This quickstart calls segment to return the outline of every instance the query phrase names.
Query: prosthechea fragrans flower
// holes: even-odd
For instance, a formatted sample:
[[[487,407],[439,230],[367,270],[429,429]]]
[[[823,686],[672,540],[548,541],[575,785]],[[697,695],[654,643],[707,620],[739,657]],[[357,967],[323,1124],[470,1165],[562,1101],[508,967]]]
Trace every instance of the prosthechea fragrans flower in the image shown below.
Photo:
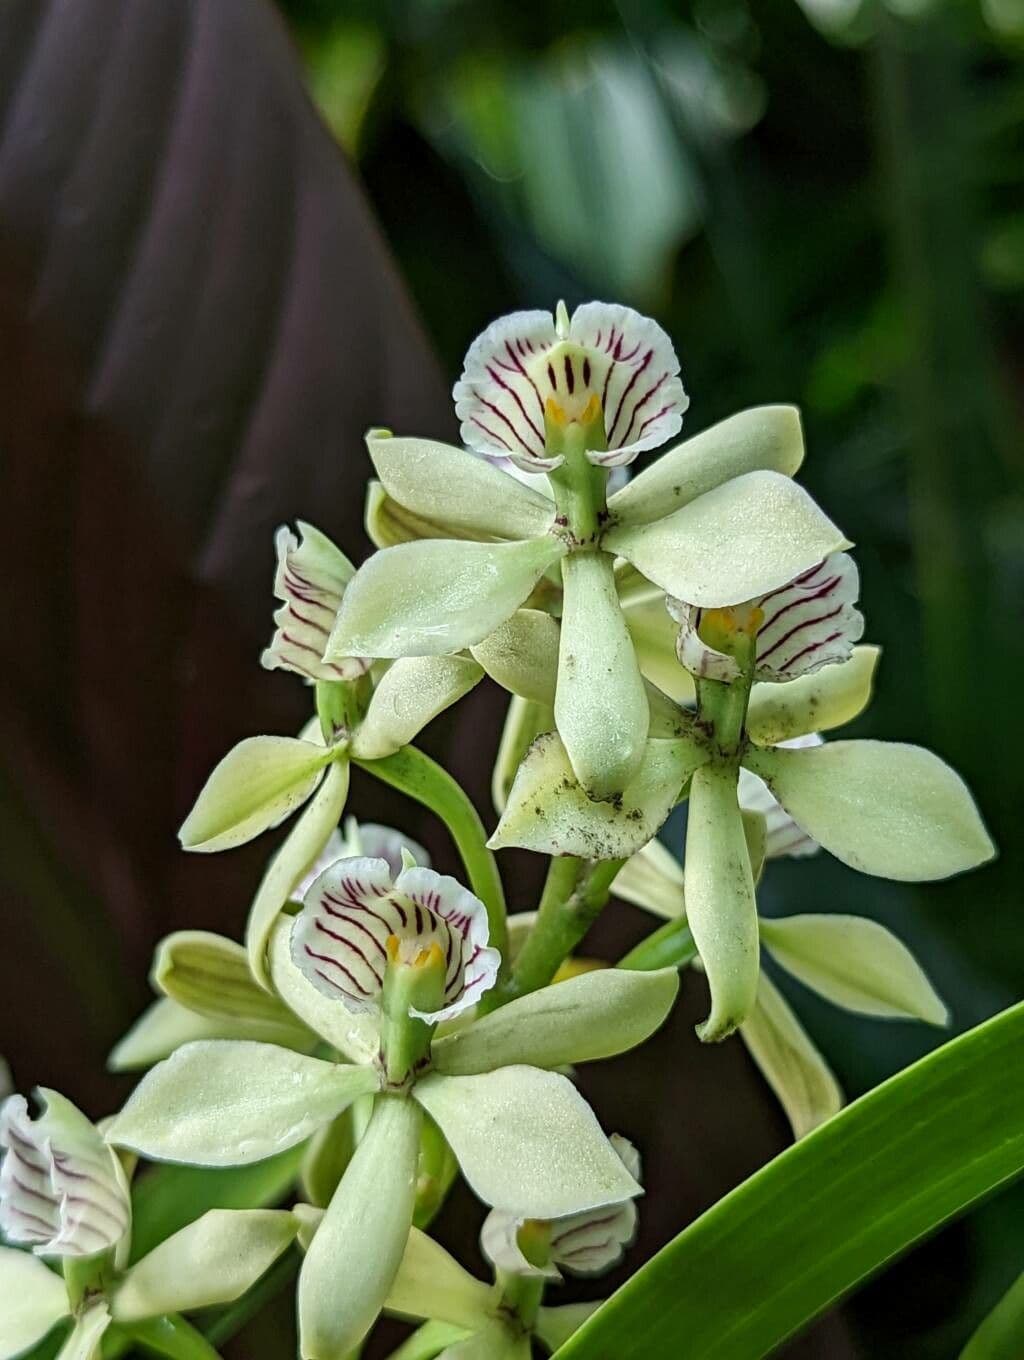
[[[770,407],[747,412],[672,449],[609,499],[606,469],[677,433],[684,401],[672,344],[655,323],[626,308],[594,303],[568,313],[519,312],[494,323],[471,347],[456,395],[465,439],[476,452],[512,458],[520,468],[546,474],[553,499],[464,449],[372,430],[366,442],[385,494],[409,515],[410,532],[432,535],[386,547],[363,564],[346,590],[325,655],[328,661],[356,653],[401,657],[455,653],[478,646],[554,575],[560,580],[561,631],[553,716],[576,779],[590,798],[614,802],[638,774],[645,754],[651,715],[635,649],[618,597],[615,561],[620,557],[663,590],[706,606],[731,604],[780,586],[847,541],[791,477],[803,457],[800,425],[793,407]]]
[[[320,1040],[278,997],[261,986],[252,975],[244,947],[212,932],[184,930],[169,935],[158,946],[149,978],[158,996],[111,1052],[108,1065],[115,1071],[139,1070],[153,1065],[186,1042],[202,1039],[250,1039],[270,1042],[311,1053]],[[346,818],[344,832],[335,828],[313,865],[292,891],[291,900],[300,902],[316,879],[338,859],[362,855],[385,860],[394,876],[401,872],[408,856],[423,868],[431,867],[427,850],[398,829],[371,823],[361,823],[351,816]]]
[[[72,1322],[61,1356],[81,1360],[98,1358],[101,1339],[110,1326],[231,1302],[244,1292],[294,1240],[300,1224],[290,1213],[270,1210],[213,1210],[180,1230],[129,1267],[131,1207],[127,1178],[117,1154],[81,1111],[56,1091],[39,1089],[42,1112],[33,1120],[24,1097],[12,1094],[0,1106],[0,1229],[6,1241],[31,1251],[0,1245],[0,1357],[6,1360],[39,1343],[59,1322]],[[64,1279],[46,1267],[40,1257],[63,1262]]]
[[[791,739],[842,725],[858,715],[868,703],[878,649],[853,646],[864,624],[852,601],[857,574],[843,553],[766,596],[725,609],[685,612],[679,651],[705,672],[697,677],[698,713],[678,713],[687,735],[648,743],[650,755],[619,809],[597,816],[573,782],[557,737],[551,734],[537,738],[519,769],[491,844],[513,844],[548,853],[620,859],[636,852],[657,830],[680,795],[680,770],[689,760],[689,808],[685,867],[688,920],[709,979],[713,1009],[699,1032],[707,1041],[724,1038],[750,1015],[757,995],[759,958],[756,906],[737,792],[738,779],[744,769],[759,777],[801,830],[842,861],[868,874],[908,881],[940,879],[979,865],[995,852],[966,785],[937,757],[916,746],[865,740],[790,746]],[[735,662],[736,674],[721,665],[722,656]],[[711,678],[713,670],[733,678]]]
[[[917,1020],[940,1027],[948,1023],[948,1010],[908,948],[889,930],[872,920],[849,914],[811,914],[757,918],[761,950],[785,971],[836,1006],[872,1018]],[[797,1140],[838,1112],[845,1100],[832,1070],[776,985],[762,969],[759,975],[755,1003],[738,1031],[788,1117]],[[784,857],[804,857],[818,851],[818,844],[790,818],[755,775],[741,771],[740,794],[752,874],[757,883],[767,862]],[[664,846],[654,841],[621,871],[615,885],[616,895],[667,920],[687,920],[683,869]],[[784,743],[788,749],[821,746],[821,737],[810,735]]]
[[[623,1051],[646,1038],[664,1021],[679,985],[673,972],[588,974],[515,1000],[497,1011],[443,1034],[435,1023],[467,1009],[494,979],[498,958],[488,944],[485,906],[456,881],[420,867],[407,867],[393,880],[386,862],[362,857],[336,861],[312,884],[297,918],[279,917],[271,929],[268,958],[273,986],[284,1004],[344,1060],[335,1062],[252,1040],[210,1040],[185,1044],[146,1075],[108,1132],[109,1141],[156,1159],[222,1166],[257,1161],[304,1140],[359,1098],[373,1099],[368,1125],[334,1192],[303,1265],[299,1286],[301,1344],[304,1360],[334,1360],[356,1345],[379,1313],[401,1259],[413,1214],[422,1111],[435,1120],[473,1190],[489,1205],[534,1218],[554,1218],[628,1200],[640,1190],[602,1134],[592,1111],[558,1067]]]
[[[414,739],[425,725],[475,685],[484,673],[474,659],[456,656],[406,658],[373,668],[370,655],[321,657],[331,626],[355,571],[346,557],[320,531],[300,521],[298,537],[285,526],[276,533],[277,567],[273,588],[282,605],[274,615],[275,633],[261,660],[264,667],[285,669],[315,683],[319,719],[311,721],[298,738],[260,735],[243,740],[216,765],[178,834],[184,849],[209,853],[240,845],[281,822],[306,803],[305,811],[270,863],[250,910],[246,939],[253,971],[261,985],[269,986],[265,958],[267,938],[276,915],[319,856],[340,819],[348,793],[350,755],[369,760],[389,756]]]

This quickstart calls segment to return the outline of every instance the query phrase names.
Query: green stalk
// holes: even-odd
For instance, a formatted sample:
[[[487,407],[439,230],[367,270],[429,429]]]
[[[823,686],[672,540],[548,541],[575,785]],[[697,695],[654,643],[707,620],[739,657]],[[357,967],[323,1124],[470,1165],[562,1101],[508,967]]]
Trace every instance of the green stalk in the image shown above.
[[[300,1251],[294,1248],[283,1254],[249,1290],[205,1326],[205,1339],[213,1346],[221,1346],[235,1336],[264,1306],[290,1285],[297,1274],[303,1258]]]
[[[613,881],[625,860],[587,862],[569,856],[552,859],[535,923],[515,963],[511,978],[501,982],[481,1000],[481,1009],[492,1010],[519,996],[525,995],[550,983],[561,964],[569,956],[597,918],[608,899]]]
[[[503,969],[507,966],[507,929],[504,893],[495,858],[486,845],[486,831],[472,803],[456,781],[429,757],[414,747],[407,746],[393,755],[376,760],[354,760],[356,764],[387,784],[430,809],[445,823],[457,847],[473,892],[484,902],[488,915],[490,944],[500,951]]]
[[[697,950],[692,933],[685,920],[679,919],[667,922],[649,935],[619,960],[615,967],[632,970],[655,970],[666,967],[683,968],[697,957]]]
[[[170,1314],[119,1326],[120,1335],[114,1339],[113,1345],[104,1345],[104,1356],[109,1358],[122,1355],[132,1347],[137,1346],[155,1355],[167,1357],[171,1360],[221,1360],[219,1353],[205,1336],[178,1314]]]

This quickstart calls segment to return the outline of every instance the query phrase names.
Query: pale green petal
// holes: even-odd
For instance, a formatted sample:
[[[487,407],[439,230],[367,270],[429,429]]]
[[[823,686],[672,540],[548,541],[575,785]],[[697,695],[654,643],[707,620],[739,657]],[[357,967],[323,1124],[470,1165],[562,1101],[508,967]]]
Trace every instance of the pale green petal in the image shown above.
[[[637,1046],[657,1030],[668,1016],[679,988],[676,969],[642,972],[603,969],[588,972],[520,997],[453,1034],[435,1041],[431,1050],[436,1071],[452,1075],[475,1074],[514,1064],[553,1068],[614,1056]]]
[[[446,528],[415,515],[389,496],[379,481],[372,480],[368,483],[364,513],[364,524],[368,538],[376,548],[381,549],[425,538],[438,538],[442,539],[464,537],[477,538],[472,534],[460,534],[450,527]]]
[[[232,1302],[249,1288],[295,1239],[299,1221],[288,1212],[265,1209],[239,1210],[212,1209],[165,1240],[126,1272],[112,1297],[112,1310],[115,1321],[129,1322],[173,1312],[182,1312]]]
[[[991,858],[996,853],[973,800],[961,778],[937,756],[917,746],[875,741],[846,741],[799,749],[752,749],[744,758],[798,825],[840,860],[866,873],[902,881],[937,880],[973,868]]]
[[[795,1138],[800,1139],[838,1112],[844,1104],[843,1093],[827,1064],[782,995],[763,971],[759,980],[756,1005],[740,1029],[740,1033],[756,1063],[781,1104],[791,1124]]]
[[[274,736],[258,736],[243,740],[220,761],[208,778],[192,810],[179,830],[179,839],[185,850],[211,852],[238,846],[279,823],[309,798],[333,755],[322,746],[295,738]]]
[[[786,683],[755,684],[751,693],[746,723],[747,733],[759,745],[774,745],[808,733],[830,730],[853,720],[866,708],[871,699],[874,675],[880,651],[877,646],[856,646],[849,660],[840,664],[830,665]]]
[[[631,1198],[642,1191],[620,1160],[587,1103],[564,1076],[526,1066],[508,1066],[483,1075],[448,1077],[435,1072],[418,1082],[413,1093],[443,1131],[471,1188],[486,1204],[529,1218],[554,1218]]]
[[[317,859],[338,824],[347,798],[350,772],[348,758],[342,755],[331,767],[321,788],[281,846],[267,868],[250,910],[246,928],[246,948],[252,972],[261,985],[270,988],[266,959],[267,942],[275,920],[294,889]]]
[[[704,1042],[723,1040],[748,1017],[756,999],[759,965],[758,927],[751,865],[737,798],[735,770],[707,765],[694,774],[689,800],[684,879],[688,921],[706,973],[711,994],[711,1014],[697,1031]]]
[[[638,772],[648,734],[649,713],[643,681],[615,589],[612,558],[607,553],[586,551],[571,553],[561,562],[564,594],[555,706],[556,725],[578,781],[590,797],[603,800],[619,795]]]
[[[151,1004],[114,1048],[108,1057],[107,1066],[112,1071],[132,1071],[146,1068],[167,1057],[183,1044],[196,1040],[262,1038],[267,1036],[254,1034],[252,1024],[244,1020],[215,1019],[189,1010],[165,996]],[[295,1043],[288,1045],[281,1036],[274,1041],[303,1050],[308,1047],[310,1032],[297,1026],[293,1031]]]
[[[552,501],[486,460],[459,448],[428,439],[393,436],[381,431],[371,431],[367,437],[367,448],[383,487],[398,503],[420,517],[465,534],[487,538],[525,539],[547,532],[555,516]]]
[[[665,518],[646,525],[616,527],[605,534],[602,545],[633,563],[645,576],[673,596],[700,607],[726,606],[752,599],[785,584],[831,553],[851,545],[803,489],[779,472],[751,472],[715,488]]]
[[[635,594],[621,605],[642,673],[649,681],[680,705],[694,705],[696,694],[693,677],[680,663],[675,649],[679,626],[667,611],[664,592],[646,583],[646,592]]]
[[[412,1318],[437,1320],[475,1331],[491,1318],[492,1291],[489,1286],[474,1278],[438,1243],[414,1227],[410,1231],[400,1266],[384,1305],[386,1310]]]
[[[57,1360],[99,1360],[103,1336],[110,1324],[111,1318],[106,1302],[101,1299],[87,1307],[76,1322],[58,1354]]]
[[[550,708],[554,703],[559,646],[559,625],[552,616],[542,611],[530,609],[519,609],[490,634],[472,648],[473,655],[491,678],[514,694]]]
[[[615,804],[592,802],[577,782],[562,742],[551,732],[536,739],[514,781],[504,813],[489,843],[492,848],[518,846],[541,853],[597,859],[628,858],[653,837],[677,802],[686,779],[706,758],[705,750],[693,739],[649,740],[639,772]]]
[[[391,1353],[390,1360],[437,1360],[444,1350],[467,1336],[465,1329],[438,1322],[427,1322],[406,1339],[399,1348]]]
[[[315,1032],[356,1065],[371,1063],[378,1051],[380,1043],[379,1028],[376,1018],[372,1014],[350,1012],[345,1005],[319,991],[300,970],[292,958],[291,937],[294,917],[282,916],[274,923],[268,947],[269,972],[273,987],[287,1007]]]
[[[158,946],[151,975],[152,985],[180,1005],[211,1019],[244,1028],[246,1038],[308,1049],[314,1046],[317,1037],[292,1014],[279,998],[266,991],[253,978],[245,949],[234,941],[207,931],[180,931],[167,936]]]
[[[732,478],[758,470],[769,470],[792,477],[803,460],[804,446],[799,411],[795,406],[775,405],[743,410],[662,454],[609,500],[609,510],[618,522],[636,524],[657,520]]]
[[[916,1019],[938,1026],[948,1024],[949,1011],[908,948],[886,928],[871,920],[849,915],[807,914],[761,921],[761,939],[781,966],[809,987],[844,1009],[875,1017]]]
[[[655,837],[629,859],[616,876],[612,890],[615,897],[645,909],[666,920],[685,916],[684,876],[681,864],[662,842]]]
[[[8,1360],[28,1349],[45,1336],[57,1322],[70,1311],[64,1280],[46,1267],[39,1258],[24,1251],[0,1246],[0,1299],[4,1303],[0,1313],[0,1360]]]
[[[392,754],[412,741],[432,720],[471,690],[484,675],[481,666],[467,656],[402,657],[391,665],[376,686],[366,713],[354,735],[351,748],[354,755],[364,759],[377,759]]]
[[[539,735],[552,732],[554,727],[554,714],[551,708],[513,694],[510,699],[498,751],[492,773],[491,786],[492,801],[497,812],[503,812],[507,804],[510,791],[518,770],[530,747]]]
[[[601,1306],[602,1300],[597,1300],[552,1307],[542,1306],[538,1311],[534,1329],[535,1334],[549,1350],[555,1351]]]
[[[361,567],[347,589],[326,654],[328,658],[355,654],[388,657],[453,653],[484,639],[521,605],[545,571],[565,553],[564,543],[551,535],[518,542],[494,544],[449,540],[425,540],[401,545],[376,553]]]
[[[150,1159],[214,1166],[238,1165],[258,1161],[301,1142],[357,1098],[378,1088],[379,1075],[370,1067],[337,1065],[264,1043],[209,1040],[187,1044],[145,1075],[107,1132],[108,1142],[137,1151]]]
[[[361,1341],[379,1314],[399,1268],[413,1216],[421,1115],[414,1101],[396,1096],[378,1097],[367,1132],[359,1145],[314,1236],[300,1274],[298,1296],[301,1354],[304,1360],[341,1360]]]

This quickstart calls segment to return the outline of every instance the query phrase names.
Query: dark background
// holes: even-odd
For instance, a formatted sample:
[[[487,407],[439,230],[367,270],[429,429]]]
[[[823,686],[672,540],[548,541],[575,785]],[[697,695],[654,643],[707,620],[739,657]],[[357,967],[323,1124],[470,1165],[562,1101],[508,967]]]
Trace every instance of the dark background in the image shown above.
[[[217,857],[181,856],[173,834],[210,765],[243,734],[291,730],[305,713],[300,686],[255,664],[269,631],[273,527],[302,514],[359,556],[365,427],[454,436],[448,390],[469,339],[502,310],[603,296],[655,314],[675,338],[691,400],[689,433],[757,401],[798,402],[809,446],[802,479],[858,545],[869,639],[884,646],[877,699],[857,732],[929,744],[967,776],[1002,851],[996,864],[964,879],[920,889],[865,879],[829,860],[773,867],[763,891],[765,909],[862,911],[910,941],[965,1028],[1020,996],[1024,971],[1020,909],[1024,538],[1020,389],[1024,346],[1024,19],[1013,0],[860,4],[796,0],[515,4],[428,0],[367,4],[288,0],[283,17],[256,0],[5,0],[0,7],[0,498],[6,542],[0,697],[0,1044],[20,1085],[54,1084],[99,1116],[127,1089],[102,1071],[103,1055],[146,1001],[145,973],[155,939],[186,924],[239,933],[267,843]],[[691,1036],[704,999],[694,977],[671,1029],[634,1058],[589,1070],[583,1078],[605,1122],[641,1144],[650,1185],[632,1265],[784,1144],[787,1130],[738,1043],[704,1051]],[[950,1357],[1022,1266],[1021,1193],[1005,1193],[894,1266],[792,1354]],[[787,993],[853,1095],[942,1041],[919,1026],[858,1022],[787,984]],[[428,732],[425,744],[469,784],[483,812],[502,701],[483,686]],[[451,868],[443,833],[379,788],[357,779],[351,805],[366,819],[398,820]],[[285,1307],[244,1338],[241,1355],[287,1354]],[[619,949],[645,928],[640,914],[622,906],[596,932],[595,951]],[[462,1193],[440,1226],[447,1241],[470,1242],[478,1211]],[[537,866],[507,855],[513,905],[530,906]],[[307,83],[335,137],[311,111]]]

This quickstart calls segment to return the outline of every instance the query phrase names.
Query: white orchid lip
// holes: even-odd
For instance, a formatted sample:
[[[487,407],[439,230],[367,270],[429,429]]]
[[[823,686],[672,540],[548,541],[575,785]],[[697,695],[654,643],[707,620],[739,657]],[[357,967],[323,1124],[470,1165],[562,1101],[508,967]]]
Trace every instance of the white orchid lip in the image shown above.
[[[751,770],[742,767],[739,772],[738,797],[741,808],[764,816],[766,825],[765,857],[770,858],[790,857],[801,858],[817,853],[820,845],[795,822],[776,799],[762,779]],[[782,748],[801,748],[823,745],[823,739],[818,733],[811,733],[779,743]]]
[[[128,1193],[114,1154],[81,1111],[56,1093],[42,1088],[39,1092],[45,1110],[33,1121],[24,1096],[12,1094],[0,1107],[0,1146],[5,1150],[0,1172],[0,1231],[11,1242],[32,1247],[37,1254],[73,1257],[91,1256],[110,1249],[123,1238],[130,1224]]]
[[[643,450],[658,447],[679,431],[688,402],[679,375],[679,364],[671,342],[661,327],[628,307],[594,302],[577,307],[570,321],[562,303],[554,316],[546,311],[523,311],[496,320],[474,341],[466,355],[462,377],[452,390],[465,444],[488,456],[507,457],[526,472],[553,470],[563,459],[546,455],[544,418],[553,412],[560,424],[575,421],[587,426],[602,419],[607,448],[587,449],[587,457],[596,464],[614,466],[630,462]]]
[[[519,1235],[528,1221],[502,1210],[492,1210],[483,1224],[480,1240],[482,1251],[495,1268],[511,1273],[536,1278],[560,1279],[559,1266],[576,1275],[593,1275],[609,1269],[619,1261],[636,1234],[638,1215],[635,1200],[594,1209],[537,1225],[548,1229],[547,1264],[533,1264],[523,1252]],[[631,1176],[640,1181],[640,1154],[629,1140],[614,1133],[608,1141]]]
[[[856,607],[859,590],[859,574],[851,555],[839,551],[827,557],[789,583],[730,611],[716,610],[720,624],[727,613],[749,618],[749,611],[756,611],[756,641],[754,680],[779,683],[794,680],[830,664],[846,662],[864,631],[864,617]],[[680,625],[676,651],[681,664],[698,677],[727,682],[738,678],[740,668],[734,658],[708,645],[700,635],[701,622],[709,611],[669,597],[666,602],[671,615]]]
[[[487,946],[488,924],[485,905],[455,880],[423,867],[405,868],[394,881],[388,861],[378,858],[359,857],[339,860],[322,873],[306,894],[305,903],[292,928],[292,956],[297,966],[316,988],[356,1013],[378,1010],[388,958],[410,964],[436,945],[445,961],[443,1007],[427,1014],[411,1008],[410,1014],[431,1024],[452,1018],[475,1004],[496,980],[500,957],[498,951]]]
[[[355,570],[348,560],[325,535],[308,523],[297,521],[298,537],[286,526],[280,526],[275,536],[277,566],[274,583],[274,595],[284,603],[274,614],[276,629],[270,645],[262,654],[261,663],[266,669],[288,669],[312,680],[353,680],[364,674],[371,666],[372,658],[335,658],[326,663],[322,658],[346,587]]]

